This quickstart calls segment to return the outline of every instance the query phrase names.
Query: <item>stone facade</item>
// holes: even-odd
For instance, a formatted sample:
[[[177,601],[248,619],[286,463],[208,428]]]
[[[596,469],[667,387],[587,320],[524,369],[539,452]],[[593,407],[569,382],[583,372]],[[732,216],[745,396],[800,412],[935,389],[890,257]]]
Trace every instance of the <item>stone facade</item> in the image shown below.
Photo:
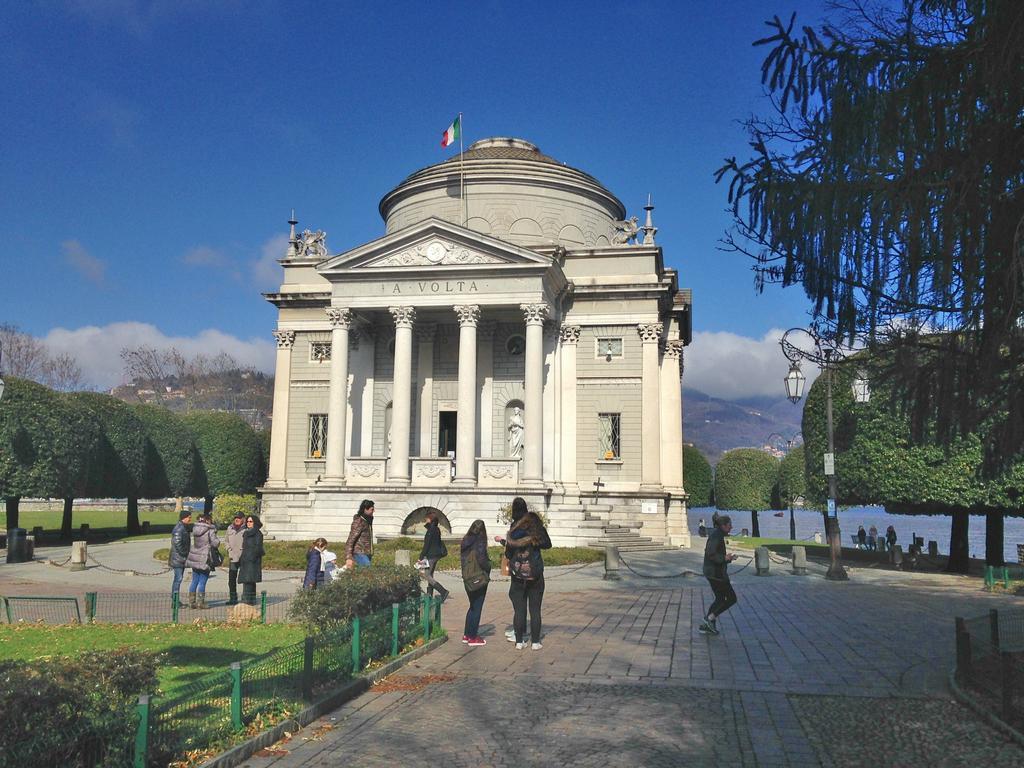
[[[593,177],[548,158],[527,141],[491,138],[470,146],[461,164],[449,160],[413,174],[381,200],[385,236],[330,257],[323,232],[296,234],[294,220],[281,290],[266,297],[278,307],[277,362],[269,479],[261,494],[268,533],[284,538],[343,538],[361,498],[376,501],[375,532],[390,536],[414,530],[428,508],[440,511],[444,526],[459,534],[477,517],[495,526],[500,507],[517,494],[549,515],[551,535],[557,544],[586,544],[594,532],[580,525],[592,510],[667,543],[687,544],[682,453],[681,353],[690,336],[690,297],[655,245],[650,203],[644,227]],[[459,167],[465,168],[464,198],[460,197]]]

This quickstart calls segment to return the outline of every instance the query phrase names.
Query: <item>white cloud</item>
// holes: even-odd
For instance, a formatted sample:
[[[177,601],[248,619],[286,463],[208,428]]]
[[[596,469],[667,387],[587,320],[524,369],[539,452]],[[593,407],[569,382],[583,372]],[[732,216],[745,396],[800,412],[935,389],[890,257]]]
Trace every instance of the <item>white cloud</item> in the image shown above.
[[[760,340],[727,332],[697,332],[685,353],[684,385],[715,397],[728,400],[756,396],[784,396],[785,392],[783,380],[790,365],[783,355],[779,343],[784,329],[770,329]],[[808,388],[820,371],[812,363],[802,362],[801,367],[808,380]]]
[[[270,291],[275,291],[280,287],[283,275],[281,266],[276,261],[283,258],[287,252],[289,239],[284,233],[273,236],[262,245],[259,258],[251,263],[251,274],[254,285],[261,290]]]
[[[196,266],[202,266],[223,267],[229,265],[229,259],[223,250],[206,245],[198,245],[186,251],[182,258],[185,264]]]
[[[206,329],[193,336],[168,336],[151,324],[135,322],[118,322],[101,327],[87,326],[75,329],[54,328],[41,339],[53,354],[65,352],[74,357],[82,369],[84,378],[90,385],[99,389],[108,389],[124,381],[123,364],[120,355],[121,349],[147,346],[162,350],[174,347],[189,356],[201,353],[212,357],[225,351],[242,364],[269,373],[273,373],[276,353],[272,338],[241,339],[215,329]]]
[[[61,245],[65,261],[87,279],[97,285],[102,284],[105,278],[106,262],[90,254],[86,248],[77,240],[64,240]]]

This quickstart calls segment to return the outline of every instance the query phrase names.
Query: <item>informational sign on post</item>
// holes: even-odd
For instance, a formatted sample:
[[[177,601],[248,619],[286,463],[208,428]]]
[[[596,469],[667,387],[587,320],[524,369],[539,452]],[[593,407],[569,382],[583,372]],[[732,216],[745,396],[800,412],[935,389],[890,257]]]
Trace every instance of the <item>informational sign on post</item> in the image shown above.
[[[827,513],[828,517],[833,518],[837,517],[836,508],[836,503],[834,499],[830,498],[827,501]]]
[[[823,453],[824,461],[824,473],[827,477],[835,474],[834,461],[834,453]]]

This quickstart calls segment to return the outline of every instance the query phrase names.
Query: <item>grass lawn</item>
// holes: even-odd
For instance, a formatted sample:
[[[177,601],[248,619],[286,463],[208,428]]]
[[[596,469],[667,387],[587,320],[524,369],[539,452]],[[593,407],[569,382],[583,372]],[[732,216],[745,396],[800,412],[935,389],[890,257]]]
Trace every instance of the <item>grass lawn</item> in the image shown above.
[[[739,547],[750,548],[755,548],[759,546],[798,546],[827,548],[829,544],[825,543],[818,544],[813,541],[799,540],[792,540],[784,538],[752,537],[736,536],[729,536],[728,541]]]
[[[304,571],[306,566],[306,554],[312,542],[306,541],[265,541],[266,554],[262,564],[264,569]],[[543,552],[544,563],[548,566],[569,565],[603,561],[605,551],[581,547],[555,547]],[[375,543],[373,551],[373,561],[378,564],[393,564],[395,551],[401,549],[411,550],[411,562],[415,562],[422,546],[422,540],[406,537]],[[439,562],[438,570],[459,570],[460,562],[457,542],[446,543],[450,554]],[[488,549],[493,567],[499,567],[503,549],[496,546]],[[344,542],[330,542],[328,548],[342,560],[344,556]],[[153,555],[156,560],[166,563],[170,549],[165,547],[156,550]]]
[[[127,646],[161,653],[158,676],[162,691],[166,692],[211,672],[227,668],[233,662],[262,656],[278,648],[300,642],[304,637],[304,630],[297,625],[283,624],[251,625],[201,624],[107,625],[103,624],[46,626],[42,625],[0,625],[0,660],[26,660],[50,658],[55,655],[72,656],[84,651]]]
[[[140,509],[139,516],[140,522],[149,520],[151,533],[147,536],[128,536],[126,531],[127,515],[126,510],[116,509],[88,508],[74,508],[72,518],[74,537],[77,538],[79,527],[84,523],[90,526],[89,541],[149,538],[168,535],[177,521],[177,514],[172,510],[148,510]],[[61,511],[32,511],[22,510],[19,514],[19,526],[31,532],[35,526],[41,526],[50,539],[59,537],[63,515]]]

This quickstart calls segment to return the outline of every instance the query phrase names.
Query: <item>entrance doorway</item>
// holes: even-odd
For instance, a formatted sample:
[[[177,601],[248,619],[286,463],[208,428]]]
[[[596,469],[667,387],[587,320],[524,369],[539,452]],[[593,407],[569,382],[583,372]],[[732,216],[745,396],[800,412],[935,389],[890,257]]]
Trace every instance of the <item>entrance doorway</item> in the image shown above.
[[[438,456],[445,457],[453,455],[456,449],[457,433],[457,411],[448,410],[450,411],[441,410],[439,413],[439,429]]]

